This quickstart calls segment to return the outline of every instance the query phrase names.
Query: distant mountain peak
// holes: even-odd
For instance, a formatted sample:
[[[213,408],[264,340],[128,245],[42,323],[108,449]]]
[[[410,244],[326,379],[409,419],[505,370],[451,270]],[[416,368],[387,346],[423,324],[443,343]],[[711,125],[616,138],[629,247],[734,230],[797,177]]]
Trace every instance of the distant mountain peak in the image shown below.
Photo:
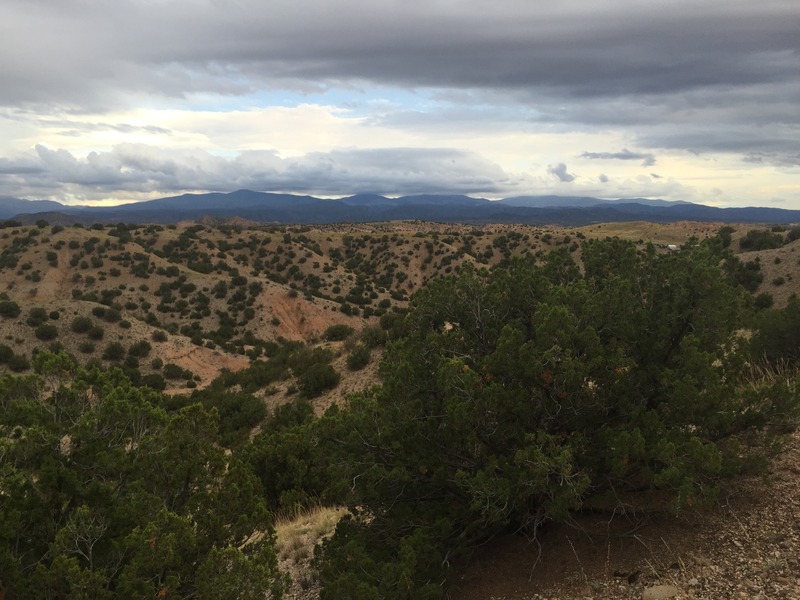
[[[403,220],[418,220],[483,224],[487,223],[550,224],[576,226],[602,222],[643,221],[662,222],[695,221],[739,223],[800,223],[800,211],[769,208],[719,208],[681,201],[637,198],[605,199],[577,196],[518,196],[495,201],[460,194],[417,194],[393,198],[371,193],[361,193],[336,199],[324,199],[306,195],[264,192],[241,189],[229,193],[215,192],[199,194],[186,194],[112,207],[67,206],[51,201],[32,201],[0,196],[0,220],[28,214],[27,221],[42,213],[60,213],[64,218],[86,223],[103,222],[175,223],[182,220],[237,217],[248,221],[296,224],[314,224]]]

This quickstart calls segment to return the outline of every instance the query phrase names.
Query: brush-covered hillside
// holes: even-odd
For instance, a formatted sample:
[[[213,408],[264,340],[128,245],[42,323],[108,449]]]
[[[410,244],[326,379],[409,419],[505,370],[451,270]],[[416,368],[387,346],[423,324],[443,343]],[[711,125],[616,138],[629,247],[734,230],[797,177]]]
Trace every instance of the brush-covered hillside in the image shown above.
[[[569,228],[496,225],[479,227],[412,222],[304,227],[207,220],[170,226],[129,224],[82,226],[0,223],[0,495],[0,597],[206,597],[437,598],[458,592],[463,569],[478,548],[509,534],[535,541],[552,524],[569,522],[585,512],[630,518],[666,504],[680,510],[718,498],[733,477],[762,469],[796,423],[800,304],[792,295],[800,282],[800,228],[631,223]],[[325,527],[280,540],[288,520],[318,512],[336,517]],[[283,525],[275,539],[275,515]],[[306,546],[327,537],[315,551]]]
[[[540,258],[555,248],[564,248],[580,262],[582,240],[610,236],[633,240],[641,247],[652,242],[660,249],[712,236],[720,227],[707,224],[656,225],[643,223],[591,226],[579,229],[502,226],[469,227],[417,222],[313,228],[234,223],[186,223],[178,225],[51,226],[42,221],[36,226],[20,226],[7,221],[0,230],[0,294],[20,307],[19,315],[7,314],[0,323],[4,344],[20,357],[7,365],[21,372],[36,347],[63,348],[85,362],[94,360],[127,368],[128,374],[156,375],[162,368],[151,365],[178,365],[186,376],[170,377],[164,382],[170,389],[207,384],[224,369],[237,371],[265,353],[268,345],[283,340],[317,343],[327,328],[338,323],[358,330],[406,307],[409,297],[432,278],[455,273],[463,263],[487,268],[508,263],[512,257],[531,253]],[[791,233],[763,231],[768,236],[748,245],[746,225],[731,232],[730,249],[740,257],[744,283],[753,294],[768,294],[778,306],[784,305],[793,289],[799,259]]]

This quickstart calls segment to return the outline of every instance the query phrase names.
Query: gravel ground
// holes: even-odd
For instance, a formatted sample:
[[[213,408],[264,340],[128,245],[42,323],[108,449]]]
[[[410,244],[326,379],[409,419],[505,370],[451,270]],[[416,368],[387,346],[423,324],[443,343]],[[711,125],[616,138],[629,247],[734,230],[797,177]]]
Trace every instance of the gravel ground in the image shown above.
[[[622,534],[605,523],[606,533],[602,535],[587,521],[579,523],[583,531],[561,527],[547,533],[542,540],[542,560],[532,569],[534,550],[529,543],[511,539],[477,557],[462,571],[461,591],[452,597],[457,600],[566,600],[607,599],[611,600],[718,599],[800,600],[800,436],[796,432],[784,453],[774,460],[766,477],[744,479],[714,507],[675,518],[667,514],[653,516],[646,525],[634,532]]]

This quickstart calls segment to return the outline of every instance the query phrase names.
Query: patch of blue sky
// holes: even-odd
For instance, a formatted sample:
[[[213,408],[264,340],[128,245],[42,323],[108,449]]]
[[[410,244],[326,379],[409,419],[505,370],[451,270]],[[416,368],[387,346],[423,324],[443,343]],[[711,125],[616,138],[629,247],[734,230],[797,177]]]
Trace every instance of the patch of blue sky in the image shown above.
[[[334,107],[345,111],[354,117],[363,117],[372,115],[376,112],[396,110],[417,110],[422,111],[436,108],[449,101],[443,98],[436,98],[433,89],[411,90],[388,87],[328,87],[299,91],[283,89],[266,89],[252,90],[242,94],[195,93],[182,98],[179,105],[180,109],[192,112],[231,112],[273,107],[291,108],[302,105],[317,105]]]

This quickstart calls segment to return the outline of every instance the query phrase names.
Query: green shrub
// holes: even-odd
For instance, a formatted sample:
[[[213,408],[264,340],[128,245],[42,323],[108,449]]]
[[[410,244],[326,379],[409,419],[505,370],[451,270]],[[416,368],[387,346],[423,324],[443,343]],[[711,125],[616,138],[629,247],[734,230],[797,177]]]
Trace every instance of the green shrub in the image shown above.
[[[128,351],[128,355],[142,358],[148,356],[153,347],[145,340],[141,340],[131,345]]]
[[[145,375],[142,379],[142,384],[155,390],[162,391],[166,388],[166,382],[162,375],[156,373]]]
[[[173,363],[166,363],[163,368],[163,376],[167,379],[172,380],[183,379],[187,379],[192,377],[192,373]]]
[[[742,251],[751,251],[780,248],[784,243],[784,237],[779,233],[763,229],[758,230],[752,230],[748,231],[745,237],[741,238],[739,244]]]
[[[34,331],[36,338],[42,341],[47,341],[55,339],[58,335],[58,330],[55,326],[48,324],[41,324],[36,327]]]
[[[43,308],[39,307],[34,308],[30,309],[26,321],[27,324],[32,327],[36,327],[47,321],[49,318],[47,311]]]
[[[315,363],[305,370],[299,378],[299,384],[300,390],[304,397],[311,398],[320,395],[323,391],[336,387],[340,380],[340,375],[330,364],[320,363]]]
[[[773,307],[774,301],[773,296],[769,293],[765,292],[757,295],[754,299],[754,305],[756,309],[761,310]]]
[[[330,341],[343,341],[355,332],[354,328],[344,324],[335,324],[328,327],[323,334],[323,339]]]
[[[28,370],[30,367],[30,363],[26,357],[18,354],[14,354],[7,362],[7,365],[10,370],[14,372],[20,372]]]
[[[371,597],[441,597],[446,564],[499,534],[516,530],[534,538],[547,521],[569,521],[571,511],[602,505],[621,506],[634,500],[629,491],[658,488],[672,497],[676,507],[714,498],[720,481],[755,463],[796,423],[800,409],[793,381],[778,377],[741,385],[750,372],[740,333],[747,304],[746,293],[721,271],[722,246],[716,239],[664,255],[617,239],[584,242],[581,271],[564,245],[539,262],[534,255],[509,259],[507,266],[486,272],[464,265],[456,276],[433,279],[416,294],[401,333],[382,364],[383,386],[350,399],[348,410],[334,412],[319,423],[318,439],[338,440],[323,450],[338,467],[352,517],[342,522],[323,550],[320,576],[324,598]],[[800,302],[796,302],[790,319],[773,320],[787,328],[800,314]]]
[[[777,365],[788,362],[795,364],[800,362],[800,301],[795,295],[789,299],[787,306],[781,309],[768,309],[763,311],[758,315],[754,334],[751,339],[750,349],[754,360],[765,359],[771,363]]]
[[[4,344],[0,344],[0,364],[6,364],[14,355],[12,348]]]
[[[352,371],[356,371],[365,367],[370,362],[370,350],[364,344],[357,344],[348,355],[346,361],[348,368]]]
[[[386,339],[386,335],[380,327],[376,326],[368,326],[361,330],[359,337],[360,341],[368,348],[371,349],[385,344]]]
[[[86,354],[90,354],[95,351],[96,347],[94,343],[89,341],[81,341],[78,346],[78,350],[82,353]]]
[[[110,342],[105,348],[102,357],[105,360],[115,362],[121,361],[125,356],[126,352],[124,347],[121,343],[117,342]]]
[[[84,316],[76,316],[72,321],[70,326],[71,330],[75,333],[85,333],[89,331],[93,326],[93,321],[91,318]]]

